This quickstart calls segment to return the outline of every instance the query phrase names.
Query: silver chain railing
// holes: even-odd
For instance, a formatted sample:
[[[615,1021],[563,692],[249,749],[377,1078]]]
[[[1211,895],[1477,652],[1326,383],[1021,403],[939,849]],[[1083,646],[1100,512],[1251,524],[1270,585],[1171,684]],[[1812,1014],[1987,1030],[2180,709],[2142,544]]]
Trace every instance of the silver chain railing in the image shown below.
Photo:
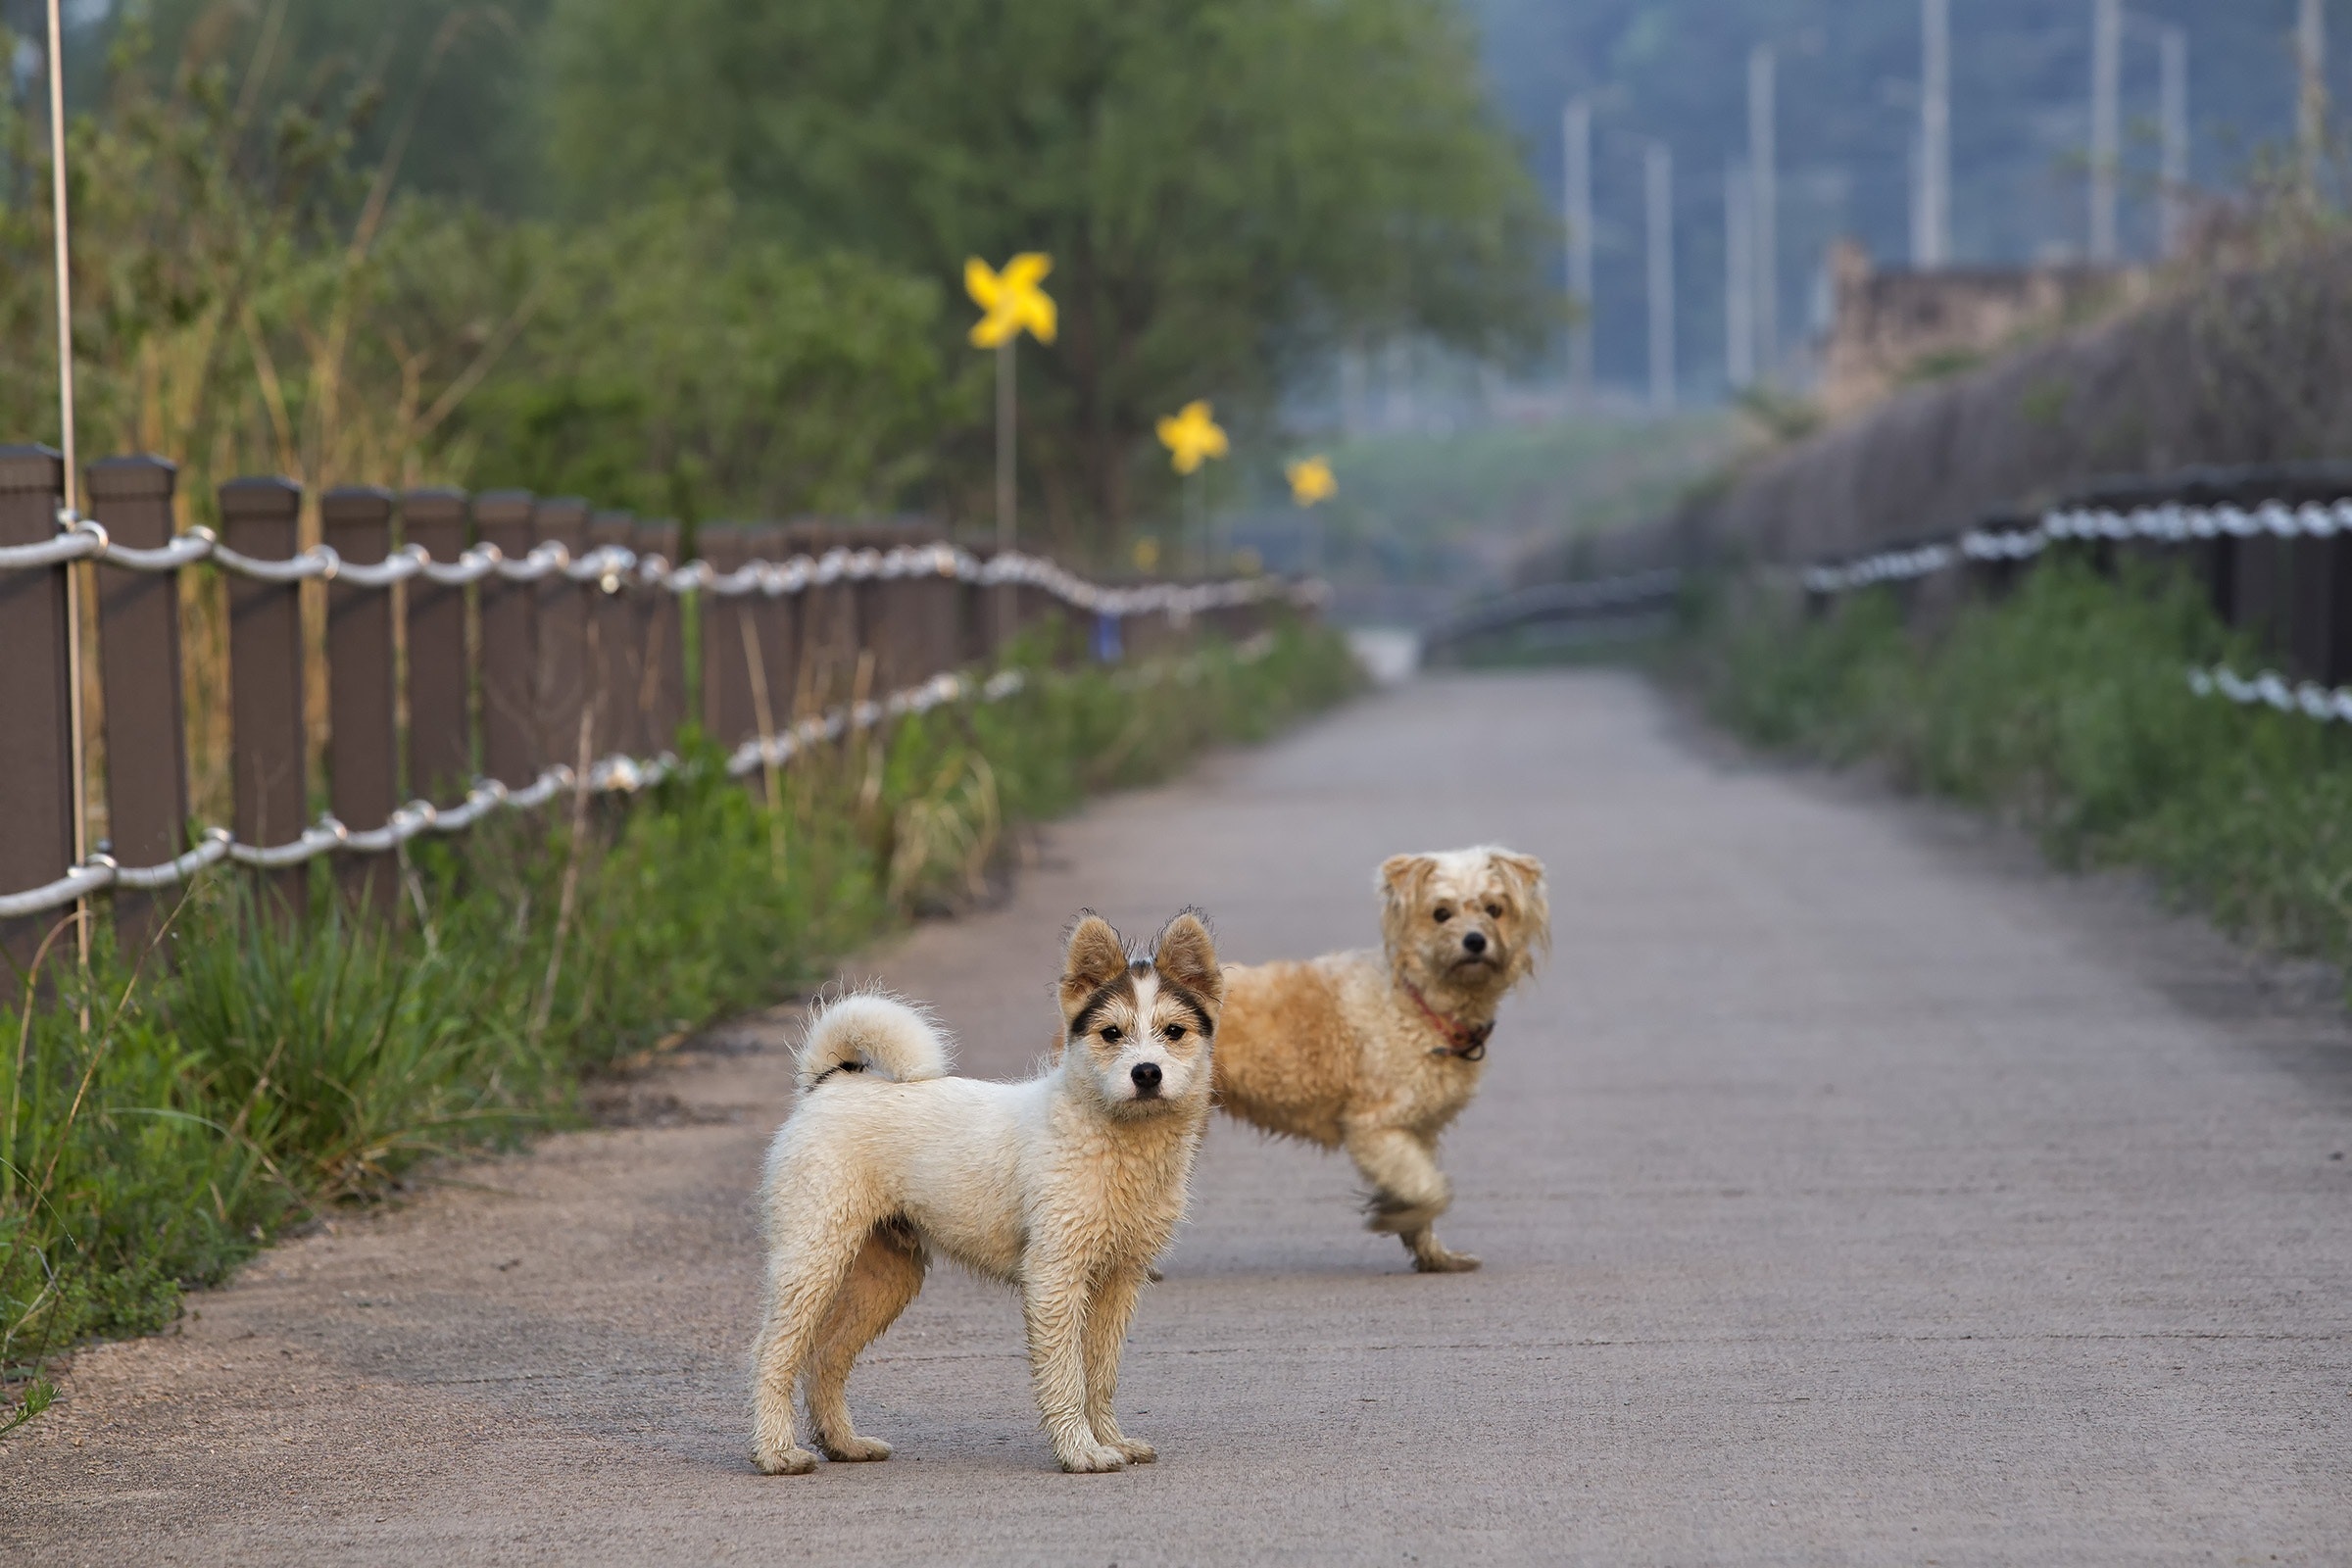
[[[320,579],[378,589],[420,575],[440,584],[463,585],[492,576],[531,583],[554,575],[613,590],[635,586],[734,597],[757,593],[778,598],[835,584],[938,576],[983,587],[1011,585],[1039,588],[1081,612],[1114,617],[1164,612],[1179,617],[1283,598],[1312,608],[1328,597],[1323,584],[1263,576],[1196,584],[1156,583],[1118,588],[1093,583],[1047,558],[1007,552],[984,560],[951,544],[832,549],[780,562],[755,561],[723,574],[700,559],[675,566],[664,558],[607,544],[574,558],[561,543],[542,543],[520,559],[509,559],[494,544],[476,544],[451,563],[437,563],[420,546],[409,545],[377,564],[349,563],[327,544],[316,545],[280,562],[254,558],[227,547],[208,527],[193,527],[160,549],[143,550],[115,545],[100,522],[60,509],[58,534],[37,544],[0,548],[0,570],[37,568],[88,559],[138,571],[166,573],[206,562],[239,575],[276,584]]]

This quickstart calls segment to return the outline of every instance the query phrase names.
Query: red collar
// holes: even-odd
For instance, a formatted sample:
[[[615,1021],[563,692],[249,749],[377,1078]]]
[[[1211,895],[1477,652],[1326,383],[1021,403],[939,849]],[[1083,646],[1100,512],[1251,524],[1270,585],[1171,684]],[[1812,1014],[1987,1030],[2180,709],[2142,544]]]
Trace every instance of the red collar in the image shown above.
[[[1483,1059],[1488,1042],[1494,1026],[1493,1020],[1474,1025],[1447,1018],[1437,1012],[1410,981],[1399,981],[1432,1026],[1448,1044],[1430,1053],[1434,1055],[1452,1056],[1461,1060],[1475,1062]]]

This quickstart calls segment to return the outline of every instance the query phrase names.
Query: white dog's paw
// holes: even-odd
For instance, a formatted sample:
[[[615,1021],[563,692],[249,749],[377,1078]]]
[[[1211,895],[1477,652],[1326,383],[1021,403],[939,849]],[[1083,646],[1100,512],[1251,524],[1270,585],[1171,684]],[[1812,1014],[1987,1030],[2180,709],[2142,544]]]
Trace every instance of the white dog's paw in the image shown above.
[[[1413,1261],[1416,1272],[1435,1273],[1451,1273],[1475,1271],[1482,1266],[1482,1260],[1474,1255],[1452,1250],[1432,1243],[1414,1252]]]
[[[1122,1436],[1111,1440],[1106,1446],[1121,1453],[1130,1464],[1150,1464],[1156,1460],[1156,1450],[1151,1444]]]
[[[881,1440],[853,1435],[838,1443],[820,1435],[817,1441],[826,1457],[837,1462],[874,1462],[889,1459],[894,1451],[891,1445]]]
[[[1099,1444],[1093,1444],[1082,1447],[1075,1447],[1057,1453],[1060,1468],[1067,1473],[1105,1473],[1126,1469],[1129,1459],[1117,1448]]]
[[[815,1453],[808,1449],[794,1446],[780,1448],[762,1447],[755,1451],[754,1457],[757,1467],[763,1473],[773,1475],[797,1475],[810,1473],[815,1469],[818,1461]]]

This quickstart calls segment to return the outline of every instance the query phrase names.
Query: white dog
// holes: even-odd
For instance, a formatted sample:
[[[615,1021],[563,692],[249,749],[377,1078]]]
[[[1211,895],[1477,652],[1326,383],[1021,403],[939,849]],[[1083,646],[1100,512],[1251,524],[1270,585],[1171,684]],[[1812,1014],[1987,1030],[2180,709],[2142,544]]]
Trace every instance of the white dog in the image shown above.
[[[1209,1105],[1211,1045],[1223,998],[1219,967],[1206,925],[1189,909],[1163,927],[1148,956],[1132,956],[1112,926],[1089,913],[1070,932],[1058,994],[1064,1024],[1058,1059],[1039,1076],[1014,1085],[948,1077],[948,1044],[927,1015],[890,997],[852,994],[824,1009],[798,1054],[803,1098],[770,1146],[761,1201],[768,1242],[765,1321],[755,1348],[754,1459],[768,1474],[808,1473],[816,1457],[798,1444],[792,1392],[802,1375],[816,1444],[833,1460],[884,1460],[891,1447],[855,1432],[845,1396],[854,1360],[917,1295],[932,1250],[1021,1290],[1036,1401],[1063,1470],[1103,1472],[1152,1460],[1153,1448],[1122,1435],[1111,1409],[1124,1335],[1149,1266],[1174,1236]]]
[[[1450,1183],[1436,1162],[1438,1139],[1475,1095],[1501,997],[1529,973],[1550,937],[1544,866],[1536,858],[1490,846],[1444,853],[1394,856],[1379,867],[1385,952],[1337,953],[1308,960],[1225,968],[1225,1011],[1214,1069],[1216,1102],[1228,1113],[1268,1131],[1348,1152],[1368,1185],[1369,1229],[1398,1235],[1421,1272],[1475,1270],[1480,1260],[1440,1245],[1433,1224],[1451,1202]]]

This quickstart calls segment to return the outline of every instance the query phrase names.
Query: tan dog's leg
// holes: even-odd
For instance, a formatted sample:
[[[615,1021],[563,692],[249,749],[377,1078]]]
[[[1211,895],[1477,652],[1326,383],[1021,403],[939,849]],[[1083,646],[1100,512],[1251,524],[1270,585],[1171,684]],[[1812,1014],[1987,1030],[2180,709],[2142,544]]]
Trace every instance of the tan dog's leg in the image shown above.
[[[1434,1221],[1450,1203],[1450,1183],[1435,1161],[1434,1144],[1405,1130],[1391,1127],[1359,1126],[1348,1129],[1344,1145],[1372,1191],[1367,1229],[1398,1235],[1413,1256],[1416,1270],[1424,1272],[1453,1272],[1477,1269],[1479,1258],[1446,1250],[1434,1239]]]
[[[767,1312],[755,1353],[754,1415],[754,1461],[767,1474],[803,1474],[814,1469],[817,1455],[799,1446],[793,1399],[794,1384],[863,1239],[862,1233],[795,1239],[799,1244],[782,1250],[769,1266]]]
[[[1112,1411],[1124,1340],[1144,1281],[1141,1272],[1122,1267],[1101,1285],[1087,1310],[1083,1328],[1087,1417],[1094,1436],[1102,1444],[1120,1452],[1130,1463],[1150,1463],[1155,1459],[1155,1449],[1149,1444],[1124,1437]]]
[[[818,1448],[830,1459],[841,1461],[886,1460],[892,1452],[890,1444],[856,1434],[846,1398],[846,1386],[858,1353],[886,1331],[920,1291],[924,1278],[926,1257],[906,1236],[886,1226],[869,1235],[831,1304],[812,1350],[806,1374],[808,1406]]]
[[[1124,1469],[1127,1461],[1124,1453],[1098,1441],[1087,1417],[1087,1367],[1084,1345],[1090,1282],[1065,1258],[1042,1251],[1035,1244],[1023,1261],[1023,1303],[1034,1394],[1060,1468],[1079,1474]]]

